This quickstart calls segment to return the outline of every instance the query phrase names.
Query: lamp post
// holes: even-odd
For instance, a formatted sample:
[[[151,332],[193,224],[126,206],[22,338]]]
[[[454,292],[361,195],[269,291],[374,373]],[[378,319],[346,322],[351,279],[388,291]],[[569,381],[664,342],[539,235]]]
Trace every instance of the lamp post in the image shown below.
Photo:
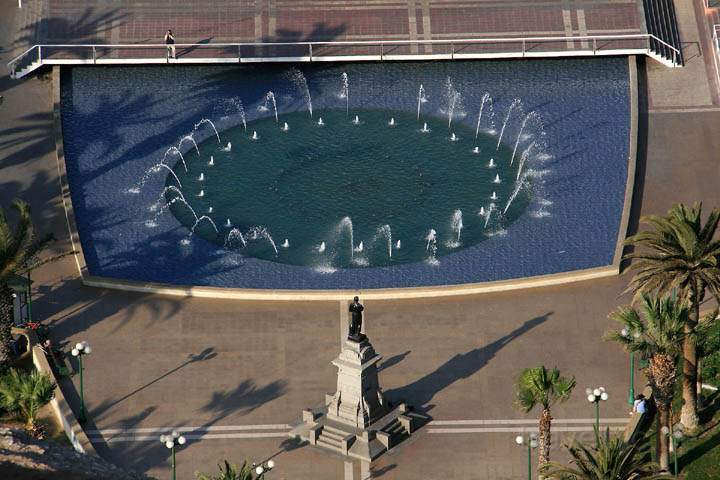
[[[673,429],[672,433],[670,433],[670,429],[666,426],[661,427],[661,434],[669,436],[669,452],[673,454],[674,470],[674,474],[676,478],[678,475],[678,466],[677,449],[684,437],[681,425],[677,424]]]
[[[589,388],[586,389],[587,398],[589,402],[595,404],[595,425],[599,433],[599,405],[601,401],[607,401],[609,397],[604,387],[598,387],[593,389]]]
[[[78,343],[77,343],[71,352],[72,355],[78,358],[80,379],[80,400],[81,404],[80,409],[80,414],[78,420],[81,423],[85,423],[86,419],[86,410],[84,400],[83,368],[83,362],[82,360],[83,356],[88,355],[93,351],[87,341],[83,341]]]
[[[634,385],[635,361],[635,351],[630,351],[630,373],[628,401],[628,405],[634,405],[635,396]],[[621,330],[620,334],[624,337],[628,339],[631,334],[636,339],[640,338],[640,333],[636,331],[631,333],[630,328],[626,327]]]
[[[180,435],[177,431],[173,431],[170,435],[161,435],[160,440],[167,448],[171,450],[172,479],[172,480],[176,480],[176,465],[175,448],[176,446],[185,444],[186,440],[184,436]]]
[[[534,433],[530,433],[526,439],[523,435],[516,436],[515,441],[518,446],[527,445],[527,458],[528,480],[532,480],[532,450],[538,447],[537,435]]]
[[[260,480],[264,479],[264,475],[275,467],[275,462],[271,459],[267,461],[257,464],[253,463],[254,470],[256,475],[256,480]]]

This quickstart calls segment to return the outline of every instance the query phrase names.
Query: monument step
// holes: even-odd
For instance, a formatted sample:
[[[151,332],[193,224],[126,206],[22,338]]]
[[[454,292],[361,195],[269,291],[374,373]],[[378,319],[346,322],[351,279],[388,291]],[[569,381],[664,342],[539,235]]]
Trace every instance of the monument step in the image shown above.
[[[332,439],[336,441],[342,441],[342,440],[347,434],[340,432],[341,433],[336,432],[328,431],[324,428],[321,434],[321,437],[326,438]]]
[[[327,439],[320,437],[317,442],[317,446],[328,449],[334,451],[342,453],[342,449],[340,445],[335,443],[331,443],[327,441]]]
[[[335,427],[326,423],[323,427],[323,433],[330,432],[338,435],[342,438],[348,435],[348,432],[340,428]]]

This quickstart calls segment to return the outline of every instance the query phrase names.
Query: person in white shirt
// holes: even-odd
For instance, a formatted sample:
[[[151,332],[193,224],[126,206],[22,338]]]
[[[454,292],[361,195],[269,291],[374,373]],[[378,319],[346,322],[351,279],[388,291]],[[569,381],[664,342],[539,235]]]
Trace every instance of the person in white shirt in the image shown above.
[[[633,411],[630,413],[635,413],[642,414],[646,412],[646,400],[643,394],[640,394],[636,396],[636,397],[633,404]]]

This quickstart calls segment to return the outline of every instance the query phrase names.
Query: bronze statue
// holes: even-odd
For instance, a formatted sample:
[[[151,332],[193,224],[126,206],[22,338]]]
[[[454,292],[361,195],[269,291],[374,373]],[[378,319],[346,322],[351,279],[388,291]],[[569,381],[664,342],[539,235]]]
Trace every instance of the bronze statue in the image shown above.
[[[362,313],[364,309],[363,305],[359,301],[359,297],[355,296],[349,307],[349,311],[351,314],[349,329],[348,339],[356,341],[362,340],[364,336],[361,332],[362,326]]]

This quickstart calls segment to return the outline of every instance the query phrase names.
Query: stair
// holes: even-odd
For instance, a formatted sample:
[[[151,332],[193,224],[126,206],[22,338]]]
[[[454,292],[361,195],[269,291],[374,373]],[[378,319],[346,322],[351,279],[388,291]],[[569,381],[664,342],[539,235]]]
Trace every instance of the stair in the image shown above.
[[[399,443],[408,437],[410,435],[397,418],[381,429],[382,431],[390,435],[390,444],[391,448]]]
[[[343,453],[343,440],[347,435],[347,433],[328,425],[324,425],[324,426],[317,441],[318,446],[340,453]]]
[[[643,0],[646,24],[648,33],[653,35],[659,39],[677,49],[679,53],[676,53],[666,45],[663,44],[654,39],[650,39],[650,48],[652,56],[663,63],[670,66],[680,66],[684,65],[681,42],[678,29],[675,9],[673,0]]]
[[[21,69],[16,71],[12,71],[10,76],[14,79],[18,79],[23,77],[42,66],[42,62],[35,61]]]

